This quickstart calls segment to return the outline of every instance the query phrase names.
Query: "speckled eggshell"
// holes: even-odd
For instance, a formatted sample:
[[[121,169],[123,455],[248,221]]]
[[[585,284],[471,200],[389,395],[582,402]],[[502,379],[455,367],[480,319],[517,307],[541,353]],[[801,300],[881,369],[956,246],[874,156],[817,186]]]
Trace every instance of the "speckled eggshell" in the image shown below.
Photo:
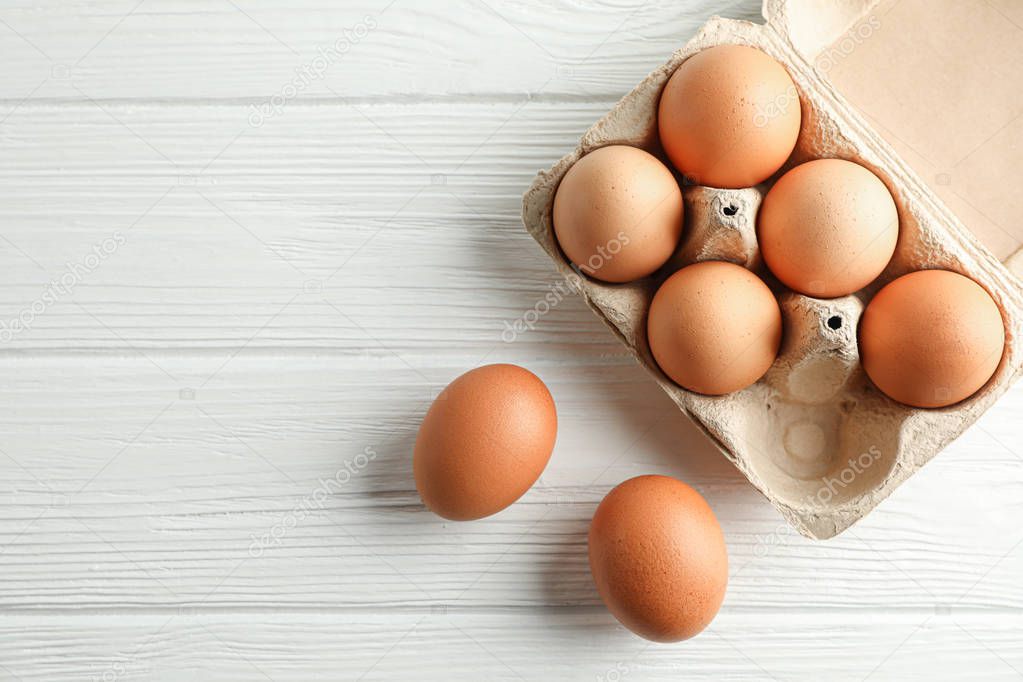
[[[674,642],[691,638],[706,628],[718,612],[725,595],[728,579],[728,557],[723,533],[713,512],[701,495],[685,483],[666,476],[648,475],[633,478],[617,486],[602,501],[594,514],[589,531],[589,560],[592,574],[601,598],[612,613],[624,626],[641,636],[657,642]]]
[[[647,323],[647,334],[651,352],[662,371],[681,387],[707,395],[720,395],[740,390],[754,383],[767,372],[779,352],[782,333],[782,318],[778,302],[766,284],[747,269],[731,263],[716,261],[704,261],[680,269],[663,283],[652,300]]]
[[[568,171],[557,189],[553,209],[553,223],[558,242],[567,257],[589,276],[611,283],[628,282],[650,275],[670,258],[681,236],[683,220],[683,200],[680,188],[670,170],[654,156],[643,150],[630,146],[612,145],[597,149],[580,158]]]
[[[859,343],[862,364],[869,377],[882,392],[895,400],[915,407],[932,408],[954,404],[972,395],[989,380],[997,368],[1004,350],[1005,336],[1002,318],[998,308],[988,293],[974,281],[960,274],[944,270],[924,270],[907,274],[893,281],[880,290],[866,307],[859,325]]]
[[[424,505],[437,514],[450,520],[474,520],[497,513],[521,497],[538,479],[549,460],[556,440],[557,420],[554,401],[547,387],[536,375],[521,367],[509,364],[495,364],[476,368],[458,377],[441,392],[428,411],[420,427],[414,448],[413,465],[416,485]]]
[[[717,45],[703,50],[684,61],[669,79],[659,100],[658,129],[661,142],[672,164],[697,185],[735,189],[759,184],[778,171],[793,151],[800,131],[801,115],[799,96],[791,77],[781,64],[760,50],[743,45]]]
[[[758,217],[758,239],[763,259],[770,270],[783,284],[800,293],[817,298],[835,298],[855,292],[869,284],[885,269],[895,250],[899,234],[899,219],[894,199],[879,178],[861,165],[840,159],[819,159],[796,166],[779,179],[764,198]]]

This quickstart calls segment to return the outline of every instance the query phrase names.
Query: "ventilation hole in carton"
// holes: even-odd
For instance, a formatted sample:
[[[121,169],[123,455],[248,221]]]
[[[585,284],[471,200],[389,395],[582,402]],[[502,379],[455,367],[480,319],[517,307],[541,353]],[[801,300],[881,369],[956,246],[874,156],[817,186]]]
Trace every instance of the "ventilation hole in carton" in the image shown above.
[[[837,315],[833,315],[827,319],[827,325],[830,329],[835,330],[841,329],[843,322],[841,317]]]
[[[738,207],[733,204],[730,204],[723,207],[722,211],[725,216],[732,216],[736,215],[738,211]]]

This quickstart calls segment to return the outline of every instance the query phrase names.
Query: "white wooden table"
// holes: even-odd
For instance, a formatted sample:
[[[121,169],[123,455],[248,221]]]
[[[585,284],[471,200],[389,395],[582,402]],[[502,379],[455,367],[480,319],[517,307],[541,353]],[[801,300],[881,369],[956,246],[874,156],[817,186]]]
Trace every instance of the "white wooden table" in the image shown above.
[[[520,196],[534,174],[570,148],[584,129],[714,13],[758,20],[758,3],[683,2],[466,0],[447,2],[211,0],[7,0],[0,5],[0,174],[0,425],[0,680],[598,679],[1015,679],[1023,675],[1023,386],[1018,386],[964,436],[858,525],[832,542],[800,538],[675,409],[579,300],[565,299],[512,344],[501,333],[556,284],[553,269],[519,224]],[[700,638],[680,645],[650,645],[624,631],[601,606],[588,574],[585,536],[592,509],[610,486],[650,471],[675,475],[697,486],[716,509],[729,541],[732,583],[721,615]],[[557,450],[540,483],[508,511],[476,523],[445,523],[422,509],[411,479],[411,445],[424,408],[444,383],[485,360],[524,363],[550,384],[561,414]]]

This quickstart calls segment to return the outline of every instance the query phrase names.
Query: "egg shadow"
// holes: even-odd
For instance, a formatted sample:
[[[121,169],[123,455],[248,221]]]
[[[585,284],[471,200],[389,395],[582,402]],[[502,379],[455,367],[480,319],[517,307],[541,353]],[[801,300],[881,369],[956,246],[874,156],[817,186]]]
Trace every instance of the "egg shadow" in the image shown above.
[[[409,431],[376,448],[377,455],[374,462],[374,471],[367,476],[366,484],[360,495],[376,503],[381,511],[394,512],[422,511],[426,509],[419,498],[415,484],[412,459],[417,427],[413,426]],[[413,413],[419,420],[424,413]]]
[[[604,606],[590,573],[588,555],[588,533],[590,520],[598,502],[574,504],[579,513],[571,518],[560,520],[550,532],[556,533],[556,540],[550,544],[551,549],[545,558],[540,572],[541,590],[545,604],[552,609],[579,609],[594,613],[598,620],[586,626],[597,635],[616,644],[620,639],[624,644],[634,640],[634,636],[627,632]]]
[[[590,519],[597,503],[572,503],[574,513],[571,518],[563,518],[548,527],[546,532],[554,534],[554,539],[549,544],[551,548],[540,571],[541,589],[546,604],[558,607],[583,607],[601,605],[601,600],[589,572],[587,539]]]

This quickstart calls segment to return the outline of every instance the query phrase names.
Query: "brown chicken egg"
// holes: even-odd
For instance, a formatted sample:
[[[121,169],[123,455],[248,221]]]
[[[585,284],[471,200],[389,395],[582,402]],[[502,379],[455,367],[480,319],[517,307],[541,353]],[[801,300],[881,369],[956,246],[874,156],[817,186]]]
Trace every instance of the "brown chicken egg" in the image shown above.
[[[853,293],[870,283],[884,270],[895,250],[899,233],[899,221],[895,203],[884,183],[869,170],[853,162],[837,159],[819,159],[802,164],[789,171],[777,181],[765,197],[758,215],[758,241],[765,264],[783,284],[800,293],[817,298],[833,298]]]
[[[650,349],[658,365],[667,376],[684,388],[707,395],[718,395],[740,390],[756,382],[769,368],[777,356],[782,336],[782,318],[777,300],[763,281],[745,268],[728,262],[705,261],[682,268],[664,282],[655,295],[650,307],[647,328]]]
[[[988,293],[974,281],[962,275],[947,270],[924,270],[907,274],[891,282],[878,292],[866,307],[859,325],[859,345],[862,364],[868,376],[881,391],[896,401],[915,407],[932,408],[954,404],[972,395],[988,381],[997,369],[1004,349],[1005,333],[999,309]]]
[[[458,377],[441,392],[428,411],[420,427],[414,449],[413,463],[416,486],[424,504],[436,514],[451,520],[472,520],[495,514],[516,501],[535,483],[548,463],[556,440],[557,422],[555,405],[549,390],[539,378],[524,368],[509,364],[495,364],[476,368]]]
[[[792,79],[781,64],[760,50],[740,45],[720,45],[703,50],[684,61],[668,80],[659,102],[658,125],[660,140],[672,164],[695,184],[721,188],[740,188],[756,185],[774,174],[786,161],[795,147],[801,124],[800,100]]]
[[[652,154],[631,146],[613,145],[595,150],[580,158],[567,172],[558,187],[553,204],[553,223],[558,242],[567,257],[589,276],[611,283],[627,282],[647,276],[663,265],[673,253],[682,233],[683,203],[681,191],[671,171]]]
[[[728,580],[728,557],[723,533],[713,512],[701,495],[685,483],[666,476],[647,475],[633,478],[618,485],[600,503],[591,522],[588,541],[591,572],[602,600],[614,616],[626,627],[642,637],[659,642],[675,642],[693,637],[707,627],[717,613],[724,599]]]

